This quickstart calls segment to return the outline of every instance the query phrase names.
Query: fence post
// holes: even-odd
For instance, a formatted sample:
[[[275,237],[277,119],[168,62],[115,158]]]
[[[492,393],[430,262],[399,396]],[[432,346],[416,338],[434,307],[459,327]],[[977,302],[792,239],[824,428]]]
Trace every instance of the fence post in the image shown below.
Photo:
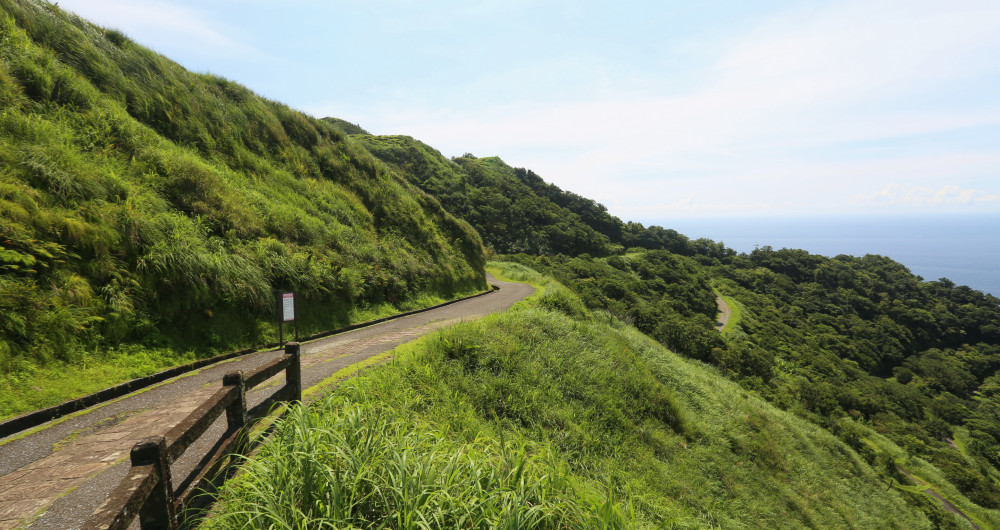
[[[243,371],[234,371],[225,374],[223,378],[223,386],[228,387],[234,387],[237,394],[232,403],[227,407],[226,414],[229,431],[241,428],[247,423],[246,391]]]
[[[301,401],[302,395],[301,365],[300,344],[297,342],[288,342],[285,346],[285,354],[293,356],[286,369],[286,385],[289,401]]]
[[[153,465],[159,480],[139,512],[140,528],[144,530],[158,530],[163,529],[172,530],[177,528],[173,502],[173,491],[170,470],[170,464],[167,458],[165,438],[160,435],[138,441],[133,447],[130,454],[131,466],[138,466]]]

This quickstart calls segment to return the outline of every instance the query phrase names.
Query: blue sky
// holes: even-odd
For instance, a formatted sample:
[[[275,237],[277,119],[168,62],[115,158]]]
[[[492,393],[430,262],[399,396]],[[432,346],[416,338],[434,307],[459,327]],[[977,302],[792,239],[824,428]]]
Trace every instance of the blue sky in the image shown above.
[[[573,0],[532,1],[288,0],[60,0],[59,5],[105,27],[114,27],[192,70],[222,75],[316,117],[335,116],[356,123],[375,134],[407,134],[451,155],[499,156],[513,166],[528,168],[563,188],[597,200],[625,219],[653,222],[687,217],[1000,212],[1000,3],[995,0],[692,1],[600,2]]]

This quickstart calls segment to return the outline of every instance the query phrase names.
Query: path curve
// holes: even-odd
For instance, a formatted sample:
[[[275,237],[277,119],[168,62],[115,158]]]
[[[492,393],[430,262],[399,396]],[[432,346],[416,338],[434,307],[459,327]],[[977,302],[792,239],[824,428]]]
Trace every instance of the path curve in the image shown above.
[[[165,433],[221,387],[222,375],[233,370],[250,371],[279,357],[284,352],[275,350],[251,354],[206,367],[115,401],[96,406],[82,414],[59,421],[20,439],[0,440],[0,525],[0,529],[16,528],[30,522],[30,528],[77,528],[90,516],[127,472],[129,451],[137,440]],[[488,274],[488,283],[500,287],[499,291],[439,308],[306,343],[301,347],[303,389],[316,385],[337,371],[448,325],[504,310],[535,292],[531,286],[521,283],[500,281]],[[171,467],[175,487],[194,467],[199,457],[226,430],[224,416]],[[264,384],[247,393],[249,407],[266,399],[279,386]]]
[[[896,468],[919,486],[923,488],[921,491],[937,500],[941,503],[943,509],[947,511],[960,516],[967,520],[975,530],[980,530],[980,527],[966,513],[949,501],[936,491],[926,482],[913,475],[901,467],[897,465]]]

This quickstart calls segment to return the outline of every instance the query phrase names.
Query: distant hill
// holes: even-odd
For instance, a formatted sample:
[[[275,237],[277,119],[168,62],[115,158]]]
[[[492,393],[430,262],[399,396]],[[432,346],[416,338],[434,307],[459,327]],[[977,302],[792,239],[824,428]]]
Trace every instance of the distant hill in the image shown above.
[[[341,132],[346,135],[365,134],[370,134],[359,126],[338,118],[327,117],[320,120],[332,125]]]
[[[603,254],[609,251],[609,240],[582,221],[577,214],[538,195],[516,177],[515,170],[496,158],[475,158],[470,155],[451,161],[425,144],[406,136],[359,136],[354,138],[374,155],[419,187],[438,198],[447,210],[471,223],[482,234],[486,234],[485,243],[497,252],[561,253],[572,254],[583,252]]]
[[[469,154],[450,160],[428,145],[407,136],[380,136],[362,135],[351,137],[415,185],[439,199],[447,210],[471,223],[483,237],[485,244],[498,253],[565,254],[607,255],[631,247],[666,249],[689,255],[695,253],[698,246],[676,231],[622,220],[609,214],[603,205],[545,182],[530,170],[511,167],[496,157],[478,158]]]

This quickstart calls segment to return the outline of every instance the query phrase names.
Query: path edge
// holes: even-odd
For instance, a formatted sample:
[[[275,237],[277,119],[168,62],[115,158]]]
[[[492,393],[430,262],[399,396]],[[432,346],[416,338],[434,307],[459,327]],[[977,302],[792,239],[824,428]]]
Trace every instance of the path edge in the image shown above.
[[[161,382],[213,364],[260,351],[269,351],[282,345],[275,343],[269,343],[256,348],[249,348],[196,361],[122,383],[106,389],[50,407],[23,414],[0,422],[0,440],[62,417],[126,395]],[[490,289],[476,294],[447,301],[436,305],[400,313],[304,337],[300,342],[310,341],[429,311],[492,293],[501,289],[496,285],[490,284]]]

